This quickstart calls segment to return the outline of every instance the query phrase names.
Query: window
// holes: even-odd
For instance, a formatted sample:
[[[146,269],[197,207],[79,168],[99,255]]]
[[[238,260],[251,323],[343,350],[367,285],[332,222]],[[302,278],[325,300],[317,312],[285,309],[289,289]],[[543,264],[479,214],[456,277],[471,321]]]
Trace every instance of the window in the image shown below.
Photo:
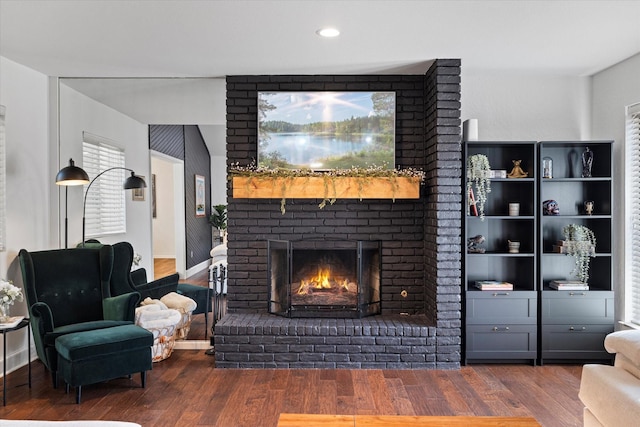
[[[6,150],[5,133],[5,106],[0,105],[0,251],[6,250],[6,155],[5,148]]]
[[[86,191],[85,222],[85,238],[126,232],[125,192],[122,187],[125,177],[125,170],[117,169],[106,172],[94,181]],[[98,175],[110,168],[117,167],[124,168],[125,164],[124,150],[117,147],[114,142],[102,137],[83,132],[83,168],[92,180]]]
[[[630,238],[625,244],[627,275],[626,281],[628,285],[625,290],[627,320],[640,326],[640,103],[627,107],[626,126],[626,149],[627,167],[626,176],[627,188],[626,200],[630,201],[627,207],[626,224],[627,234]]]

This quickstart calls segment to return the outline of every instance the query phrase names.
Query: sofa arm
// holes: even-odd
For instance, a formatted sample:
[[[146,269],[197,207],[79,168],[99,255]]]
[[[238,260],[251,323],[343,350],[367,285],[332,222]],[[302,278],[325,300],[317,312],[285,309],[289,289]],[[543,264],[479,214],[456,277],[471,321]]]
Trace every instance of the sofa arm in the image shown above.
[[[606,336],[604,341],[605,349],[610,353],[623,354],[627,359],[640,362],[640,330],[625,330],[611,333]]]
[[[163,296],[171,292],[176,292],[178,287],[179,277],[178,272],[173,274],[141,285],[136,285],[136,290],[140,293],[143,300],[149,297],[152,299],[159,299]]]
[[[133,292],[124,294],[113,297],[108,297],[103,300],[103,316],[105,320],[124,320],[133,322],[135,319],[135,308],[141,300],[140,294],[137,292]]]

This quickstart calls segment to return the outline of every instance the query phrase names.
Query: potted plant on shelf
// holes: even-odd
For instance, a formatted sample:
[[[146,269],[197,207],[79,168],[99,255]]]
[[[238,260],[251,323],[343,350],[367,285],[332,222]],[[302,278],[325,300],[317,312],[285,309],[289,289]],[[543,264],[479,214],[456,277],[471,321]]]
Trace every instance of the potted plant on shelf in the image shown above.
[[[212,226],[218,230],[219,235],[220,243],[224,243],[226,235],[227,223],[227,214],[226,205],[222,204],[212,206],[212,213],[209,217],[209,222]]]
[[[491,192],[490,181],[490,177],[491,167],[487,156],[483,154],[475,154],[467,157],[467,193],[470,207],[476,210],[481,220],[484,220],[484,209],[487,199],[487,195]]]
[[[564,244],[567,248],[566,253],[575,257],[575,266],[571,273],[583,283],[588,283],[589,275],[590,259],[595,257],[596,238],[592,230],[583,225],[573,224],[569,224],[561,229],[565,240]]]

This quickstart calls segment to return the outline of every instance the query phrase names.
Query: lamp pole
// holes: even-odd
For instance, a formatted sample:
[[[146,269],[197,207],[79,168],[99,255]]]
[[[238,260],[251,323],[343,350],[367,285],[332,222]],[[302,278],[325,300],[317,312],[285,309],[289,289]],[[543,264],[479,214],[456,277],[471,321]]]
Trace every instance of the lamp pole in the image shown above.
[[[131,172],[131,176],[126,179],[123,185],[123,189],[125,190],[137,188],[146,188],[147,186],[145,181],[141,177],[137,176],[133,170],[128,168],[122,167],[111,167],[101,172],[93,178],[87,187],[84,197],[83,206],[82,229],[82,247],[86,246],[85,245],[85,216],[86,208],[87,196],[92,185],[98,178],[107,172],[114,170],[125,170]]]

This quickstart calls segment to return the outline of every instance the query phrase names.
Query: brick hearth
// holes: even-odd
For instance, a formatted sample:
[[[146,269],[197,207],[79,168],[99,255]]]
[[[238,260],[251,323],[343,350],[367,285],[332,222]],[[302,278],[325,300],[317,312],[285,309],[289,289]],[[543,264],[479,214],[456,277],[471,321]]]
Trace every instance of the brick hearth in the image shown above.
[[[419,200],[341,200],[322,209],[317,208],[320,200],[288,199],[285,215],[280,212],[280,199],[234,199],[230,183],[228,189],[228,315],[217,324],[215,334],[217,367],[372,367],[456,369],[461,365],[461,219],[462,210],[460,108],[460,60],[436,60],[425,75],[257,76],[227,76],[227,166],[250,164],[257,154],[257,91],[396,91],[396,167],[423,169],[428,175]],[[267,240],[344,240],[381,241],[381,315],[360,319],[287,319],[268,314]]]
[[[289,319],[266,314],[232,314],[224,317],[216,327],[216,335],[221,337],[216,343],[216,367],[229,368],[294,368],[399,369],[413,368],[420,369],[432,369],[436,367],[436,328],[430,325],[425,316],[404,316],[394,315],[369,317],[361,319]]]

